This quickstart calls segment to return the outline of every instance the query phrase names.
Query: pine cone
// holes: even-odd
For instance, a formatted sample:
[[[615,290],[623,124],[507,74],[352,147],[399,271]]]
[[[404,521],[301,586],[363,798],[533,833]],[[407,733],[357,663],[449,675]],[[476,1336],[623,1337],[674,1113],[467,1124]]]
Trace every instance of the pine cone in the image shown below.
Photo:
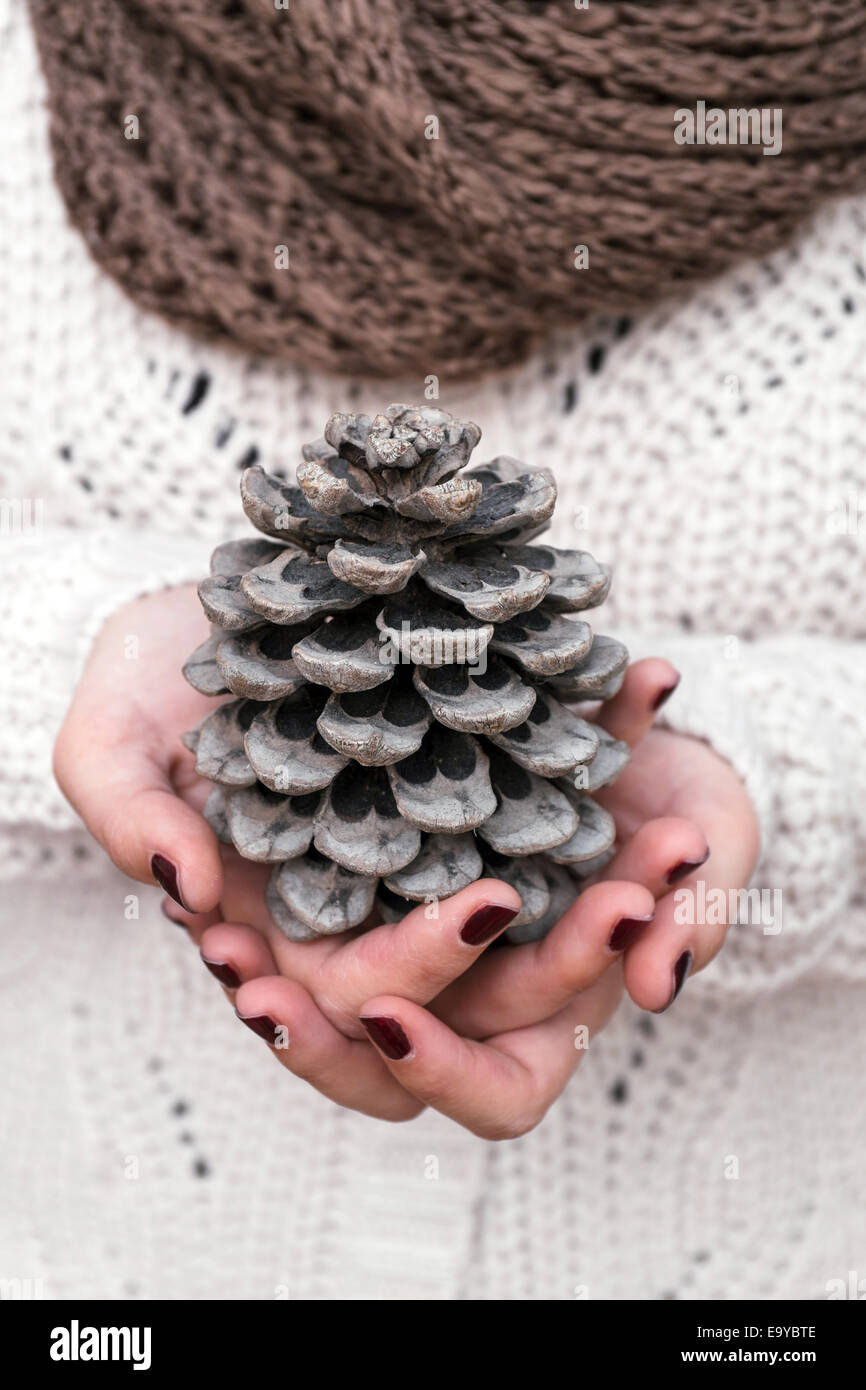
[[[266,539],[250,538],[218,546],[198,593],[214,632],[183,667],[190,684],[206,695],[232,694],[184,740],[197,756],[197,771],[216,784],[204,812],[219,836],[248,859],[275,863],[266,898],[271,915],[287,936],[300,941],[357,927],[375,909],[388,921],[403,915],[411,903],[448,897],[486,873],[512,884],[524,904],[508,934],[519,941],[543,936],[573,898],[579,881],[611,857],[615,826],[588,794],[613,781],[628,760],[628,748],[563,704],[608,698],[620,687],[628,658],[624,645],[567,616],[603,602],[611,573],[585,552],[532,544],[552,516],[557,495],[552,472],[504,457],[464,470],[481,431],[437,409],[395,405],[376,417],[334,414],[321,441],[305,446],[295,487],[253,466],[240,483],[244,511]]]

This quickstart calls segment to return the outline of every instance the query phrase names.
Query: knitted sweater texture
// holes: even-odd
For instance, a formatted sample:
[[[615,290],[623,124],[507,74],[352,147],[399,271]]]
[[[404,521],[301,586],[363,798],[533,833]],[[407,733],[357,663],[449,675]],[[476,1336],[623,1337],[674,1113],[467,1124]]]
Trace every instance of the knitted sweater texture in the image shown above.
[[[0,497],[5,499],[0,551],[0,915],[4,965],[0,987],[5,1139],[0,1148],[0,1278],[39,1280],[46,1297],[496,1299],[827,1298],[829,1281],[866,1276],[862,1074],[866,1037],[866,657],[866,558],[863,483],[866,424],[866,202],[829,206],[790,247],[734,271],[688,300],[628,323],[611,319],[554,339],[525,365],[473,389],[443,390],[442,406],[483,426],[479,456],[504,452],[556,468],[561,494],[552,540],[588,549],[617,568],[611,599],[597,621],[640,653],[668,654],[684,676],[663,722],[712,743],[744,777],[759,812],[764,848],[754,884],[782,893],[782,930],[737,926],[717,959],[659,1019],[624,1003],[543,1125],[515,1143],[485,1144],[430,1111],[413,1124],[392,1127],[336,1107],[279,1068],[259,1041],[237,1024],[186,938],[158,914],[158,892],[124,880],[89,839],[51,780],[50,749],[89,644],[107,615],[136,595],[200,576],[217,541],[246,531],[236,494],[240,467],[257,458],[268,468],[291,466],[330,412],[422,397],[423,380],[382,383],[333,379],[203,346],[133,305],[89,257],[52,182],[42,81],[22,0],[0,0],[0,123],[6,135],[0,199]]]

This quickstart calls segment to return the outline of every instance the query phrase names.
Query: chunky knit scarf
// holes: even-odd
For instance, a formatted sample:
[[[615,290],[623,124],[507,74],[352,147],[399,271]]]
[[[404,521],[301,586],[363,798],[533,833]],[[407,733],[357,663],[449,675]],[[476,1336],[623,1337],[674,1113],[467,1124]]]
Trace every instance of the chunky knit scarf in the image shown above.
[[[654,5],[570,0],[368,0],[30,0],[49,88],[56,175],[73,219],[99,261],[136,300],[195,333],[324,369],[385,376],[474,374],[518,361],[542,333],[597,312],[646,304],[778,244],[819,199],[866,185],[866,7],[861,0],[666,0]],[[782,148],[771,158],[745,108],[776,120]]]

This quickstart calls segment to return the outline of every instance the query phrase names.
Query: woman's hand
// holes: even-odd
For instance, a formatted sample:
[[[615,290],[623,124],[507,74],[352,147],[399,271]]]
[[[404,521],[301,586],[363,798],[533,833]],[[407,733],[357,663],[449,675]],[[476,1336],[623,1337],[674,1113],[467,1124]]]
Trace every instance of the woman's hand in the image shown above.
[[[514,1137],[538,1123],[583,1057],[590,1036],[605,1023],[621,994],[621,979],[609,940],[623,910],[645,914],[653,902],[647,891],[634,884],[600,884],[583,895],[543,942],[483,953],[506,928],[520,902],[506,884],[482,879],[442,903],[416,907],[402,921],[308,943],[290,943],[269,921],[261,899],[268,867],[242,863],[229,851],[226,867],[226,892],[257,925],[213,924],[170,907],[168,916],[187,925],[206,963],[223,985],[240,1018],[271,1046],[280,1063],[337,1103],[386,1120],[410,1119],[429,1104],[484,1138]],[[471,987],[449,1008],[448,985],[456,979]],[[483,978],[471,983],[483,965]]]
[[[190,653],[207,637],[208,629],[194,586],[185,586],[140,599],[118,611],[104,626],[95,642],[55,746],[54,771],[61,790],[118,867],[139,882],[157,882],[178,902],[200,913],[216,907],[222,887],[222,870],[217,837],[188,799],[202,805],[208,790],[194,772],[194,761],[179,739],[214,709],[214,701],[193,691],[180,672]]]
[[[653,913],[653,896],[638,885],[608,881],[583,894],[544,942],[509,949],[479,960],[484,947],[505,928],[519,905],[518,895],[504,883],[484,879],[444,902],[414,909],[401,922],[301,943],[289,941],[270,918],[263,895],[272,867],[243,860],[233,849],[223,847],[224,883],[219,911],[209,914],[169,914],[189,926],[209,965],[237,984],[265,975],[282,975],[303,985],[330,1022],[351,1038],[363,1036],[357,1015],[366,1000],[384,992],[400,995],[422,1005],[435,1001],[436,1012],[468,1037],[479,1038],[546,1019],[598,979],[621,951],[620,943],[627,931],[645,925]],[[667,661],[649,660],[633,665],[618,696],[602,712],[606,724],[627,723],[630,742],[635,746],[651,726],[659,693],[671,686],[677,675]],[[683,857],[700,834],[692,824],[664,826],[671,853]],[[201,802],[202,788],[192,785],[183,794]],[[454,984],[478,960],[470,980]],[[480,914],[486,913],[484,935]]]
[[[278,1061],[338,1103],[387,1119],[410,1118],[428,1103],[489,1139],[524,1132],[539,1121],[581,1060],[591,1034],[605,1023],[622,992],[618,956],[653,917],[654,896],[641,885],[609,879],[587,889],[542,942],[485,953],[484,947],[505,929],[519,899],[505,884],[482,880],[442,903],[417,907],[400,922],[308,943],[291,943],[270,920],[263,899],[270,867],[248,863],[226,849],[222,912],[230,921],[169,911],[170,916],[188,926],[206,963],[226,989],[243,1021],[271,1045]],[[607,726],[621,726],[636,744],[650,726],[658,697],[676,678],[669,664],[652,660],[634,665],[619,696],[602,713]],[[673,854],[678,864],[701,836],[696,825],[667,819],[659,828],[657,852]],[[363,1042],[365,1031],[378,1048],[379,1056]]]
[[[756,816],[745,786],[730,764],[702,741],[657,728],[647,735],[618,781],[597,797],[614,815],[622,848],[599,878],[628,879],[646,886],[657,899],[654,922],[626,949],[625,984],[631,998],[643,1008],[659,1011],[671,1004],[690,975],[704,968],[721,949],[729,923],[731,896],[748,885],[759,857],[760,837]],[[698,920],[710,894],[723,907],[707,914],[712,922]],[[627,718],[619,724],[618,736],[629,737]]]
[[[484,946],[508,925],[505,911],[517,901],[507,885],[483,881],[439,907],[439,917],[419,908],[400,923],[317,943],[290,944],[272,925],[263,905],[265,870],[220,847],[198,811],[208,793],[178,737],[214,707],[181,680],[180,665],[207,633],[192,587],[137,601],[116,615],[100,633],[57,744],[56,771],[61,787],[116,863],[132,876],[147,881],[154,872],[167,892],[197,915],[171,911],[189,925],[209,965],[236,998],[240,1015],[277,1044],[292,1035],[292,1048],[274,1047],[279,1059],[338,1101],[389,1118],[406,1118],[430,1102],[477,1132],[492,1136],[522,1132],[538,1121],[580,1060],[587,1035],[606,1021],[621,992],[618,958],[625,951],[628,986],[645,1007],[663,1008],[672,998],[677,965],[691,942],[700,965],[719,947],[716,937],[671,931],[672,904],[666,881],[677,865],[697,862],[706,852],[707,829],[728,800],[728,822],[752,815],[736,775],[703,745],[655,733],[607,798],[625,845],[619,857],[540,943],[484,954]],[[652,660],[633,665],[620,695],[600,712],[608,730],[637,746],[652,722],[653,710],[676,676],[667,662]],[[662,933],[650,921],[653,896],[662,896]],[[486,912],[487,938],[478,937],[478,913],[498,907],[502,921]],[[460,934],[474,917],[476,941],[470,943]],[[399,1059],[391,1053],[406,1037],[411,1051]],[[705,826],[691,818],[690,808],[706,811]],[[379,1056],[363,1040],[365,1030],[379,1048]],[[229,927],[220,917],[253,924]],[[389,1019],[383,1031],[369,1019]]]
[[[439,906],[435,918],[419,907],[398,924],[312,944],[290,942],[270,923],[261,898],[268,871],[227,854],[226,893],[232,908],[257,924],[242,927],[179,914],[199,942],[203,959],[225,986],[241,1018],[272,1045],[282,1064],[339,1103],[389,1120],[410,1118],[429,1104],[485,1138],[515,1137],[537,1124],[580,1063],[590,1036],[607,1022],[621,995],[623,973],[635,1002],[658,1012],[673,1002],[691,965],[701,969],[721,947],[726,927],[702,925],[677,909],[676,894],[694,887],[700,860],[707,888],[738,889],[748,883],[759,848],[755,817],[742,784],[729,765],[703,743],[664,731],[652,731],[639,744],[628,772],[605,794],[625,844],[620,853],[541,942],[482,953],[458,944],[461,928],[489,907],[492,892],[502,908],[517,900],[505,886],[482,880]],[[605,711],[605,720],[619,736],[641,737],[660,672],[641,662],[629,674],[629,690]],[[362,1019],[379,1055],[357,1043]],[[710,838],[718,848],[707,860]]]

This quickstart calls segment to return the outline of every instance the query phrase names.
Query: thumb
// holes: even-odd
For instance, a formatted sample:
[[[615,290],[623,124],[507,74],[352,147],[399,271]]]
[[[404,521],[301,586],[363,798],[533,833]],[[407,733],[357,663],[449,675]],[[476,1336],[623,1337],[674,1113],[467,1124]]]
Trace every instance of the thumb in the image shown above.
[[[217,837],[202,815],[180,799],[170,783],[168,772],[146,749],[126,742],[93,753],[92,737],[83,745],[73,726],[67,723],[55,746],[54,771],[60,788],[92,834],[122,871],[139,882],[155,882],[179,904],[195,914],[212,910],[218,903],[222,889],[222,868]]]

